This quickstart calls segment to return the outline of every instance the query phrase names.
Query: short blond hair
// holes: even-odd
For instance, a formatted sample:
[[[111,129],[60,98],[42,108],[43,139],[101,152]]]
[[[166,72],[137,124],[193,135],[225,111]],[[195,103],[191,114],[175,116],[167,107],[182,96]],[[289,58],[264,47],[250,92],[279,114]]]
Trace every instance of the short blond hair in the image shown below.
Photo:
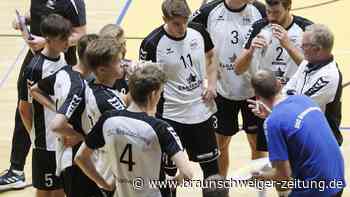
[[[122,47],[122,51],[121,51],[123,58],[125,58],[126,52],[126,40],[124,36],[124,30],[119,25],[113,24],[107,24],[100,30],[99,35],[102,37],[109,37],[115,39],[116,43]]]
[[[182,17],[189,18],[190,14],[191,16],[191,11],[188,4],[186,0],[164,0],[162,4],[162,12],[164,17],[168,19],[170,19],[176,17]]]
[[[92,70],[96,70],[98,67],[103,66],[107,66],[111,65],[114,61],[120,61],[122,58],[122,47],[116,43],[116,41],[111,38],[101,37],[95,40],[94,40],[89,43],[85,52],[84,59],[87,64]]]

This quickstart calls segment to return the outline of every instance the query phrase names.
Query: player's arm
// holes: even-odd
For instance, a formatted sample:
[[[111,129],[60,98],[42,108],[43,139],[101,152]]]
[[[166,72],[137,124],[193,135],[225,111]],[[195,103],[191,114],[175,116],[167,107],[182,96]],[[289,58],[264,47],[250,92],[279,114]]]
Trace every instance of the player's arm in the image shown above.
[[[266,127],[265,126],[266,132],[268,136],[269,158],[272,164],[272,169],[266,172],[261,172],[258,174],[253,175],[253,179],[254,178],[261,180],[269,180],[282,181],[291,179],[291,169],[289,160],[289,156],[287,142],[287,138],[283,129],[281,129],[284,125],[284,120],[277,115],[272,117],[265,121]]]
[[[103,127],[104,123],[110,116],[110,112],[105,112],[100,118],[91,130],[89,134],[86,137],[85,141],[80,147],[75,157],[75,162],[82,170],[87,176],[102,188],[108,190],[108,191],[112,191],[114,187],[110,184],[105,181],[97,171],[91,159],[91,154],[92,156],[93,151],[104,146],[105,144],[105,140],[103,134]]]
[[[30,88],[30,93],[35,100],[52,111],[55,112],[56,112],[56,109],[55,104],[50,98],[48,94],[47,94],[39,88],[37,84]]]
[[[304,56],[301,50],[296,47],[290,40],[288,36],[288,32],[281,26],[277,24],[271,24],[273,30],[272,32],[274,37],[275,37],[279,40],[282,47],[287,50],[287,51],[289,55],[296,64],[298,65],[303,61],[304,57]]]
[[[75,158],[75,162],[86,175],[98,185],[102,188],[108,191],[112,191],[114,190],[114,186],[113,185],[106,182],[97,171],[91,159],[91,157],[93,153],[94,150],[90,148],[84,143],[80,146],[80,147]]]
[[[161,123],[159,131],[157,132],[162,151],[163,152],[174,162],[176,167],[179,169],[180,173],[178,177],[176,178],[180,181],[184,179],[184,178],[189,179],[193,178],[193,173],[191,167],[187,154],[183,151],[183,148],[180,140],[175,131],[171,126],[166,123]]]
[[[19,112],[24,125],[28,133],[29,132],[30,133],[32,129],[32,118],[33,114],[32,109],[31,96],[29,93],[29,89],[33,84],[34,83],[31,79],[30,75],[31,71],[31,67],[30,69],[31,64],[29,64],[25,69],[23,73],[23,75],[20,80],[19,87]]]
[[[67,117],[65,115],[58,113],[57,113],[54,118],[51,122],[50,125],[50,129],[54,132],[64,137],[63,140],[63,144],[68,147],[70,147],[74,146],[80,142],[84,140],[84,136],[80,133],[76,131],[68,121]]]
[[[271,162],[273,167],[271,170],[267,171],[260,172],[260,173],[253,176],[256,179],[266,181],[272,181],[270,180],[279,181],[287,181],[292,179],[291,177],[292,173],[289,160],[284,160],[286,161],[273,161]]]
[[[29,132],[30,134],[32,127],[32,104],[26,101],[22,100],[20,100],[19,103],[19,110],[21,117],[22,120],[25,127],[28,133]]]
[[[305,70],[305,67],[307,63],[306,61],[304,62],[303,62],[299,65],[297,70],[293,76],[290,79],[284,87],[283,86],[282,93],[284,95],[293,95],[297,94],[296,90],[297,86],[298,79],[299,81],[301,76],[302,77],[304,78],[303,74]]]
[[[180,181],[184,179],[192,179],[193,175],[193,170],[192,170],[190,162],[186,153],[182,151],[179,151],[172,156],[171,159],[175,164],[177,168],[178,168],[180,172],[176,177],[177,180]]]
[[[206,77],[208,81],[208,84],[206,88],[204,94],[203,92],[203,97],[204,101],[208,102],[215,98],[217,96],[216,89],[217,80],[218,66],[217,68],[218,63],[214,49],[212,49],[205,53],[206,59]]]
[[[21,30],[19,22],[16,17],[12,22],[12,26],[14,30]],[[31,20],[30,13],[28,10],[23,17],[24,17],[25,24],[28,25],[29,25]]]
[[[263,36],[259,35],[260,31],[264,26],[264,22],[258,21],[257,22],[253,24],[247,35],[246,41],[244,45],[244,48],[241,53],[233,63],[235,66],[235,70],[234,70],[237,75],[241,75],[242,74],[248,70],[252,60],[253,59],[255,50],[259,48],[263,48],[267,46],[267,42]]]

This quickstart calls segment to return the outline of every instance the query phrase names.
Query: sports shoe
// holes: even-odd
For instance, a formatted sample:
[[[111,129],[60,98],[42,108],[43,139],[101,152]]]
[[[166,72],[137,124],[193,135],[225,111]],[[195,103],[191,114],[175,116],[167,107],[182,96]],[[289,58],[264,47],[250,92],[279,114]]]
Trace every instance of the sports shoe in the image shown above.
[[[24,173],[21,175],[19,175],[14,172],[10,169],[8,170],[6,170],[0,174],[0,191],[2,191],[14,189],[22,189],[26,186]]]

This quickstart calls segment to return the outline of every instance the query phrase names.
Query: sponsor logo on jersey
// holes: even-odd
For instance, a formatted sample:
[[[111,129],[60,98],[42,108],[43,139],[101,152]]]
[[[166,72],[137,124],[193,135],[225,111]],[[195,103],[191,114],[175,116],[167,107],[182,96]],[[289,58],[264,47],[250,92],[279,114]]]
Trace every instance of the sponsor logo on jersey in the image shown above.
[[[148,52],[146,51],[141,48],[140,51],[140,57],[142,60],[146,60],[147,58]]]
[[[193,39],[192,41],[191,39],[190,48],[193,49],[197,49],[199,45],[197,39]]]
[[[219,64],[221,68],[225,69],[229,71],[230,70],[234,70],[234,66],[233,62],[235,61],[237,57],[236,54],[233,54],[232,56],[228,58],[231,63],[225,64],[226,63],[221,63]]]
[[[320,77],[309,90],[307,90],[304,94],[308,96],[311,96],[316,93],[321,89],[326,86],[329,82],[330,81],[325,80],[324,77]]]
[[[203,81],[202,80],[198,80],[196,75],[192,73],[191,73],[187,79],[186,77],[186,80],[189,85],[185,86],[178,86],[178,90],[183,91],[183,90],[190,91],[191,91],[197,88],[201,85]]]
[[[169,132],[174,138],[177,143],[181,149],[183,149],[181,141],[179,137],[175,131],[172,127],[167,127],[167,129]]]
[[[215,20],[220,21],[224,21],[225,20],[223,15],[219,15],[217,19]]]
[[[82,100],[82,97],[80,97],[76,95],[74,95],[72,101],[71,101],[67,110],[66,115],[67,117],[71,117],[71,116],[74,112],[75,110],[79,105]]]
[[[201,14],[200,10],[196,10],[192,15],[189,20],[190,21],[191,21],[199,15]]]
[[[117,110],[121,110],[125,109],[124,105],[122,103],[117,97],[113,97],[113,98],[106,100]]]
[[[251,25],[252,21],[250,17],[248,16],[244,16],[242,19],[242,25],[248,26],[246,25]]]
[[[55,9],[56,0],[48,0],[46,4],[46,7],[52,10],[56,10]]]
[[[173,53],[175,52],[171,49],[173,48],[167,48],[166,51],[167,56],[168,55]]]

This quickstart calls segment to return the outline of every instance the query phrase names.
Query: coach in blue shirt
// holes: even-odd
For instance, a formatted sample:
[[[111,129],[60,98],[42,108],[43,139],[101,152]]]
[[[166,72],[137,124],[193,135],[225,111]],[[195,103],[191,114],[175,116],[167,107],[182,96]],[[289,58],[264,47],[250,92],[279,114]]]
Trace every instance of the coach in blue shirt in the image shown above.
[[[256,73],[252,79],[252,84],[257,96],[259,109],[254,108],[253,112],[261,117],[267,117],[264,126],[268,144],[269,158],[273,166],[273,170],[254,175],[254,178],[261,180],[270,180],[281,181],[279,186],[283,189],[288,189],[286,182],[293,183],[292,190],[288,197],[340,197],[345,186],[344,171],[344,161],[336,140],[326,119],[323,113],[316,103],[306,96],[297,96],[283,97],[281,93],[281,85],[276,79],[270,71],[262,70]]]

